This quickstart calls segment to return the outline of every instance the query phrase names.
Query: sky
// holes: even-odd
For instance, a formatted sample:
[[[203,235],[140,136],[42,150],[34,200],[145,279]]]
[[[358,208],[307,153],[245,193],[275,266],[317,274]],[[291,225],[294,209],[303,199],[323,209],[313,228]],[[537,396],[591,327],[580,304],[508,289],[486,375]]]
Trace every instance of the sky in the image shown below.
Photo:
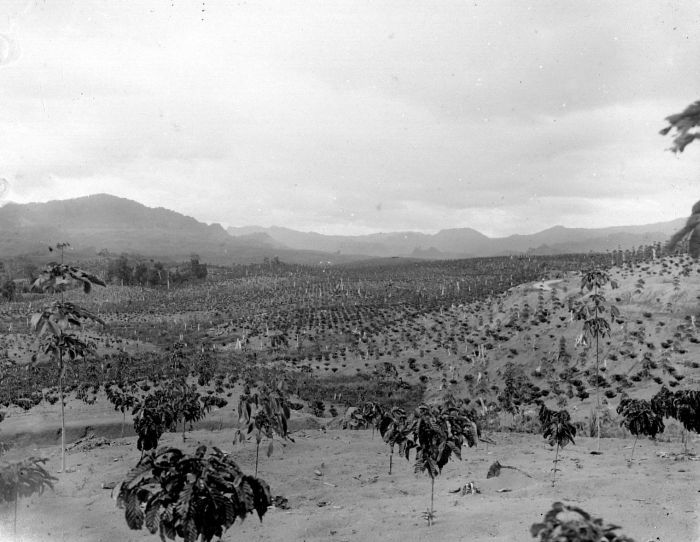
[[[593,227],[661,222],[687,215],[700,194],[700,143],[692,144],[679,156],[665,150],[672,142],[658,134],[666,117],[700,98],[700,4],[695,0],[537,1],[300,0],[228,2],[166,0],[108,1],[4,0],[0,3],[0,199],[22,203],[109,193],[226,226],[273,225],[331,234],[353,234],[411,230],[429,232],[469,226],[493,237],[537,232],[552,226]]]

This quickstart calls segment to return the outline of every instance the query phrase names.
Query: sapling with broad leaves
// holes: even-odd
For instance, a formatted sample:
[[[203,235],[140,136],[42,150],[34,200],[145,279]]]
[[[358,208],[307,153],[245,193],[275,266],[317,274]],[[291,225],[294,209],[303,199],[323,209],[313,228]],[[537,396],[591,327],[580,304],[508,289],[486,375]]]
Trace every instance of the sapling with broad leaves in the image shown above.
[[[259,460],[259,448],[263,438],[268,438],[267,457],[271,456],[274,449],[274,434],[281,438],[283,446],[285,440],[295,441],[289,434],[288,425],[291,413],[288,402],[285,396],[285,387],[284,382],[280,382],[274,390],[264,386],[254,393],[242,393],[238,406],[239,422],[245,425],[246,433],[240,428],[236,430],[233,442],[244,442],[248,436],[253,435],[256,442],[255,476],[257,476]]]
[[[206,446],[199,446],[194,454],[187,454],[176,448],[165,448],[147,453],[129,473],[116,490],[117,506],[125,509],[125,520],[130,529],[139,530],[145,525],[150,533],[160,535],[161,540],[181,538],[186,542],[209,542],[215,537],[222,537],[224,532],[231,527],[237,518],[244,519],[249,514],[256,512],[261,521],[272,502],[269,486],[264,480],[245,474],[228,454],[215,447],[208,454]]]
[[[136,407],[139,400],[139,394],[135,393],[135,387],[130,390],[125,390],[117,386],[109,385],[105,387],[105,392],[108,400],[113,405],[114,409],[121,412],[122,414],[121,437],[124,437],[126,410],[132,410]]]
[[[414,469],[415,473],[426,472],[431,480],[431,494],[430,507],[423,516],[430,526],[435,519],[434,502],[434,487],[435,479],[453,456],[461,460],[461,449],[465,441],[471,447],[477,444],[477,436],[474,423],[468,416],[464,408],[460,408],[448,402],[438,406],[423,404],[419,405],[415,411],[410,440],[408,440],[404,450],[407,460],[411,448],[415,447],[416,451]]]
[[[542,424],[543,436],[548,442],[550,446],[556,446],[556,448],[553,471],[552,485],[554,486],[556,481],[556,474],[557,470],[559,449],[565,447],[568,443],[575,444],[574,439],[576,435],[576,429],[570,421],[571,417],[567,410],[552,411],[546,408],[543,404],[540,411],[540,420]]]
[[[385,412],[379,424],[379,432],[383,439],[390,447],[389,462],[389,476],[392,472],[393,456],[395,446],[399,446],[399,454],[406,454],[406,447],[411,446],[410,438],[412,431],[412,425],[409,420],[404,409],[397,407],[393,407],[390,412]]]
[[[81,283],[84,293],[89,293],[94,285],[107,286],[101,279],[79,268],[63,264],[63,253],[68,244],[60,243],[55,247],[61,251],[61,263],[50,263],[32,285],[32,289],[45,292],[49,291],[61,293],[61,299],[43,308],[41,312],[34,314],[31,319],[31,326],[42,342],[42,352],[57,362],[59,398],[61,405],[61,471],[65,471],[65,418],[64,381],[66,364],[80,358],[84,359],[96,348],[91,342],[85,341],[69,331],[72,326],[81,327],[84,322],[91,321],[106,325],[104,321],[89,311],[64,299],[64,289],[72,283]]]
[[[691,431],[696,433],[700,433],[700,390],[680,390],[672,392],[664,386],[651,398],[650,405],[652,410],[661,417],[666,417],[675,419],[681,423],[683,427],[683,437],[684,451],[687,452],[687,439],[686,432]]]
[[[653,410],[650,402],[639,399],[632,399],[625,395],[622,397],[617,409],[617,413],[622,415],[623,419],[619,425],[623,426],[635,436],[630,458],[630,462],[632,461],[634,452],[639,435],[646,435],[653,439],[660,433],[664,432],[664,425],[663,418]]]
[[[14,509],[13,516],[13,531],[16,537],[17,525],[17,513],[18,499],[36,494],[42,494],[47,487],[53,489],[53,482],[58,480],[47,472],[43,465],[46,463],[47,459],[43,458],[29,457],[21,461],[0,464],[0,503],[7,502],[13,502]]]

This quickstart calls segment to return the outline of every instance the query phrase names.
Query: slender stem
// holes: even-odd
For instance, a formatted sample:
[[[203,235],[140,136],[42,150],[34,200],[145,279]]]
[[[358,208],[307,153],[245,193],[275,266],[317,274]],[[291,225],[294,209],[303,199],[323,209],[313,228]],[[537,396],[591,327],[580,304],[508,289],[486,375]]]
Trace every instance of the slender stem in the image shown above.
[[[432,517],[434,510],[434,486],[435,478],[431,476],[431,502],[429,519],[428,522],[430,526],[431,524]]]
[[[123,417],[121,429],[121,435],[122,439],[124,437],[125,425],[125,410],[122,410]]]
[[[259,440],[256,444],[256,453],[255,472],[255,477],[257,477],[258,470],[259,450],[260,442]]]
[[[389,475],[393,474],[392,473],[393,452],[393,447],[391,447],[390,452],[389,471]]]
[[[19,480],[19,468],[17,465],[15,476],[15,484],[14,507],[13,532],[15,540],[17,540],[17,518],[18,502]]]
[[[600,403],[599,380],[599,333],[597,330],[595,335],[596,343],[596,412],[596,434],[597,438],[596,447],[596,451],[600,452],[600,440],[601,436],[600,421]],[[595,307],[595,318],[598,319],[598,306],[596,302]],[[598,293],[598,289],[596,285],[595,290],[596,296]]]
[[[59,396],[61,407],[61,472],[65,472],[66,467],[65,454],[65,408],[64,401],[63,378],[63,367],[62,352],[59,348],[59,367],[60,371],[59,378]]]
[[[630,461],[632,461],[635,448],[637,440],[638,440],[638,435],[635,435],[635,439],[633,445],[632,451],[631,454]]]
[[[559,444],[557,441],[554,464],[553,477],[552,485],[554,486],[555,484],[557,467],[558,461],[558,456]]]

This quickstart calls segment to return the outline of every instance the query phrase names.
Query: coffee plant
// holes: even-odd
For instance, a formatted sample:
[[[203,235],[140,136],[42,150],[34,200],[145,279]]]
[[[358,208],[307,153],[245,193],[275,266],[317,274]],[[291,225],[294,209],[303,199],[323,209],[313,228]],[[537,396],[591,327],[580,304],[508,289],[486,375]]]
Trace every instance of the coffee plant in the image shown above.
[[[549,410],[546,406],[542,405],[540,412],[540,420],[543,426],[543,436],[548,442],[550,446],[556,446],[553,473],[552,485],[555,485],[559,449],[565,447],[568,443],[575,444],[574,439],[576,435],[576,429],[571,422],[571,418],[569,412],[565,410],[553,411]]]
[[[125,519],[129,529],[140,530],[145,526],[150,533],[160,535],[161,540],[181,538],[186,542],[209,542],[215,537],[222,537],[224,532],[233,525],[237,518],[244,519],[249,514],[256,512],[261,521],[272,502],[269,486],[264,480],[244,474],[228,454],[215,447],[208,454],[206,446],[200,446],[192,456],[176,448],[166,448],[147,453],[129,473],[117,489],[117,506],[125,510]]]
[[[267,457],[271,456],[274,449],[273,439],[275,434],[283,440],[295,441],[289,434],[288,423],[291,413],[288,402],[284,393],[285,387],[283,382],[279,382],[277,387],[273,390],[264,385],[256,392],[251,394],[250,392],[242,394],[238,406],[239,422],[246,426],[246,434],[240,428],[235,432],[234,443],[238,442],[243,443],[250,434],[255,438],[256,446],[255,475],[257,476],[259,460],[259,448],[263,438],[268,438]]]
[[[411,442],[416,450],[414,469],[415,473],[425,472],[431,478],[431,494],[430,507],[424,516],[430,526],[435,518],[434,505],[434,483],[436,478],[453,455],[461,460],[461,450],[465,441],[471,447],[476,445],[478,438],[473,421],[469,418],[464,409],[449,402],[441,405],[419,405],[414,414],[415,419],[412,428]],[[407,458],[411,448],[406,444],[405,454]]]
[[[392,474],[393,455],[395,446],[398,446],[400,455],[406,455],[408,450],[414,445],[410,439],[413,428],[404,410],[398,407],[393,407],[390,412],[385,412],[379,424],[379,432],[383,439],[390,447],[389,462],[389,475]]]
[[[617,413],[622,415],[623,419],[620,425],[623,426],[635,436],[630,459],[632,461],[637,440],[639,435],[646,435],[653,439],[660,433],[664,432],[664,424],[662,416],[658,414],[653,410],[650,402],[639,399],[632,399],[626,396],[623,396],[617,408]]]
[[[543,521],[533,524],[530,529],[532,537],[539,538],[539,542],[634,542],[634,540],[624,535],[615,532],[621,527],[604,523],[602,519],[593,517],[580,508],[564,504],[559,501],[552,504],[552,509],[545,514]],[[568,518],[563,519],[558,515],[563,514]],[[570,517],[572,513],[577,515]]]

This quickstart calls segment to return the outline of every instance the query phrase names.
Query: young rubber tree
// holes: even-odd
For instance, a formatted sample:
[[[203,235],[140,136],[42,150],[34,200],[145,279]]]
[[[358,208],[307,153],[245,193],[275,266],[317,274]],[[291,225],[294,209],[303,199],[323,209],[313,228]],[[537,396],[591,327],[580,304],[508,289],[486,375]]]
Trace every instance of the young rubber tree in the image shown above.
[[[595,387],[596,401],[595,410],[596,432],[596,453],[600,453],[600,439],[601,435],[600,422],[600,339],[610,335],[611,331],[610,323],[604,316],[605,312],[609,310],[611,318],[619,318],[619,311],[616,306],[607,304],[605,296],[600,291],[608,282],[613,289],[617,288],[617,283],[611,280],[606,272],[599,269],[594,269],[584,273],[581,282],[581,292],[586,291],[590,293],[583,301],[576,311],[576,318],[584,321],[583,328],[584,336],[594,341],[595,347]]]
[[[630,458],[630,463],[632,460],[637,440],[639,435],[646,435],[653,439],[660,433],[664,432],[664,425],[663,418],[653,410],[649,401],[637,399],[632,399],[623,395],[617,409],[617,413],[622,415],[623,419],[620,425],[623,426],[635,436]]]
[[[31,320],[32,329],[37,333],[41,341],[43,353],[56,362],[58,367],[58,385],[61,408],[61,471],[65,471],[65,416],[64,383],[66,364],[81,358],[85,359],[94,349],[94,345],[80,338],[70,331],[72,326],[81,327],[84,322],[91,321],[106,325],[104,321],[89,311],[65,300],[63,291],[71,284],[77,282],[81,284],[84,292],[89,293],[94,285],[107,286],[101,279],[81,269],[63,263],[63,252],[68,243],[61,243],[56,246],[61,252],[61,263],[50,263],[32,285],[32,289],[47,292],[61,291],[61,299],[43,308],[41,312],[34,314]]]
[[[269,486],[265,481],[253,476],[245,475],[229,455],[214,447],[208,455],[206,446],[200,446],[192,456],[176,448],[166,448],[146,454],[130,472],[116,490],[118,507],[125,509],[125,520],[130,529],[139,530],[145,525],[150,533],[160,535],[161,540],[181,538],[186,542],[209,542],[215,537],[221,538],[223,534],[239,517],[242,521],[248,514],[256,512],[261,521],[272,502]]]
[[[554,412],[549,410],[546,416],[541,415],[540,420],[544,419],[546,424],[544,425],[543,436],[551,446],[556,446],[555,458],[553,462],[554,463],[552,484],[554,487],[556,480],[556,474],[557,470],[559,449],[565,447],[568,443],[575,444],[574,439],[576,433],[576,429],[570,422],[570,415],[566,409]]]

